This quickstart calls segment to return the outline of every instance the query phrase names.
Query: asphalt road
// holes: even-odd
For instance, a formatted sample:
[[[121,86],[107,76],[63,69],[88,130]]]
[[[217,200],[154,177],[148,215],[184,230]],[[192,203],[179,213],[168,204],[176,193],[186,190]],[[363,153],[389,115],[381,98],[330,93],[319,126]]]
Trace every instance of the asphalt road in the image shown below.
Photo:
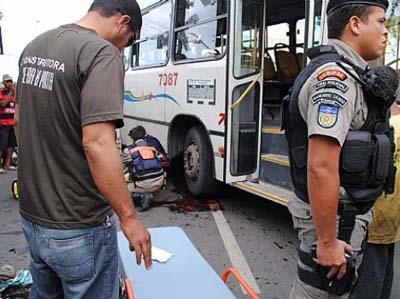
[[[142,221],[149,227],[170,226],[180,226],[186,233],[200,252],[217,273],[222,273],[224,269],[233,265],[230,258],[232,254],[231,249],[227,250],[221,237],[218,227],[221,217],[225,219],[250,270],[250,274],[261,291],[262,298],[287,298],[293,280],[296,272],[296,248],[298,243],[295,231],[292,228],[291,218],[286,208],[232,188],[224,188],[215,199],[220,202],[222,209],[222,217],[219,211],[218,216],[210,211],[180,212],[172,211],[166,206],[159,206],[141,214]],[[19,225],[18,202],[13,200],[10,191],[10,182],[17,174],[10,172],[5,175],[0,175],[0,264],[9,263],[20,269],[29,267],[29,252]],[[396,255],[395,276],[392,299],[400,299],[400,246],[397,246]],[[229,284],[238,299],[245,298],[241,290],[234,282],[230,280]]]

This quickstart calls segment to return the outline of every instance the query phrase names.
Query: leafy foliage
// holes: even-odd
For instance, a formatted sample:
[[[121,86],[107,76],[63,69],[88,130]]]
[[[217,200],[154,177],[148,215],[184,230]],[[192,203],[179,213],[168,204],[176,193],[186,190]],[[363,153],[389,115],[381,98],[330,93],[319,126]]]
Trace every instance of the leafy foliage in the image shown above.
[[[400,29],[400,4],[398,0],[391,0],[390,5],[387,12],[387,27],[389,32],[388,37],[385,55],[385,64],[387,64],[398,69],[400,68]]]

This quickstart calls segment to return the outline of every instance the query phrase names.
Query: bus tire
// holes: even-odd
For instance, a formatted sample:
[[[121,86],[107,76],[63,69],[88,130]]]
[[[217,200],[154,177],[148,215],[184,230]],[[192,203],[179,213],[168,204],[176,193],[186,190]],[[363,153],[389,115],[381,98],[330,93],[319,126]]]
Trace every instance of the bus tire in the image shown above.
[[[215,183],[213,171],[213,165],[214,165],[212,149],[205,131],[200,125],[196,125],[190,128],[185,138],[183,156],[184,175],[186,184],[190,192],[195,196],[202,196],[211,195],[215,189]]]

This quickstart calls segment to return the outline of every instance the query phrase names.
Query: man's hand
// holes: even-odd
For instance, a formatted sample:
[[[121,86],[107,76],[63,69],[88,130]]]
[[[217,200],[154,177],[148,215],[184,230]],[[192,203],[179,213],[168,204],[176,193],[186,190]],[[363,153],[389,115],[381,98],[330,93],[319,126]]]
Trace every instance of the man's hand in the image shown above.
[[[14,84],[12,84],[10,88],[10,93],[13,97],[15,95],[16,85]]]
[[[313,260],[322,266],[329,267],[331,268],[327,275],[328,279],[334,278],[336,275],[339,280],[346,274],[346,264],[345,253],[351,254],[353,249],[350,245],[343,241],[336,239],[332,243],[328,244],[321,242],[317,242],[317,258]]]
[[[151,250],[152,245],[151,244],[151,237],[149,233],[138,218],[126,221],[126,222],[121,219],[120,225],[122,230],[129,242],[129,246],[133,249],[136,255],[136,261],[139,266],[141,264],[142,256],[144,260],[146,269],[150,270],[152,265]]]

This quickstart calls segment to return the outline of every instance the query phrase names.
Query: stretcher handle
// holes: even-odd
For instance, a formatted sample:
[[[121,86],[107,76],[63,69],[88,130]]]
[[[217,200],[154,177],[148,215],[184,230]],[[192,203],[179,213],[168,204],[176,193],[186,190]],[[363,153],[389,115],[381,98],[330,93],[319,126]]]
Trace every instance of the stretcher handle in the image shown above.
[[[233,268],[227,268],[222,275],[221,278],[222,279],[224,283],[226,283],[229,275],[232,274],[243,288],[244,288],[250,297],[252,299],[260,299],[260,297],[252,288],[244,278],[240,275],[238,271]]]
[[[130,280],[131,279],[125,278],[125,288],[127,296],[127,299],[133,299],[135,298],[133,290],[132,284]]]

